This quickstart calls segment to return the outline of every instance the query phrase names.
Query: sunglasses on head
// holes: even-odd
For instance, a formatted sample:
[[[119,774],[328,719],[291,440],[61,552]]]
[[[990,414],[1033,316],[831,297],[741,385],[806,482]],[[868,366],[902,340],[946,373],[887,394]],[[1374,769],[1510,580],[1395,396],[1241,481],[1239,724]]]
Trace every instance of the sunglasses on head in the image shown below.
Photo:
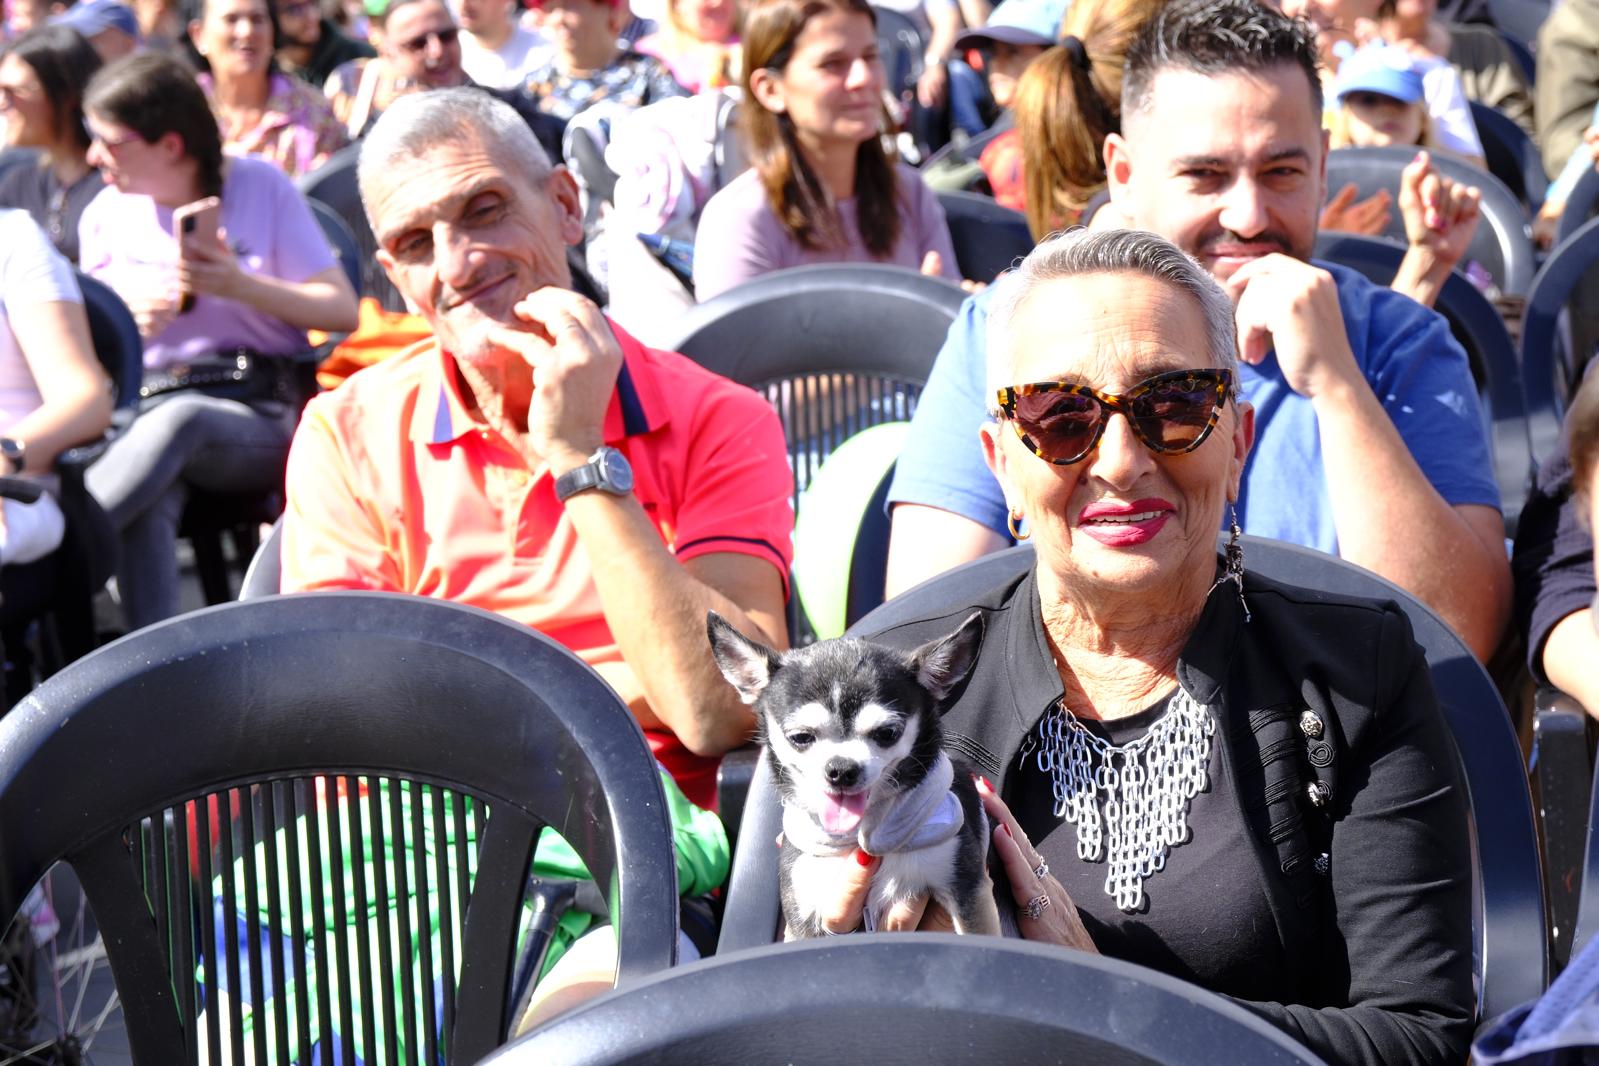
[[[424,33],[412,38],[399,42],[399,46],[408,53],[419,54],[423,52],[433,38],[437,38],[441,47],[448,47],[456,43],[460,32],[458,28],[450,28]]]
[[[1199,448],[1215,426],[1233,383],[1232,373],[1224,368],[1170,371],[1146,379],[1119,395],[1101,392],[1089,386],[1056,381],[1023,384],[997,390],[997,402],[1003,417],[1011,421],[1022,444],[1041,458],[1058,466],[1080,462],[1097,446],[1112,413],[1123,413],[1136,437],[1158,454],[1179,454]]]

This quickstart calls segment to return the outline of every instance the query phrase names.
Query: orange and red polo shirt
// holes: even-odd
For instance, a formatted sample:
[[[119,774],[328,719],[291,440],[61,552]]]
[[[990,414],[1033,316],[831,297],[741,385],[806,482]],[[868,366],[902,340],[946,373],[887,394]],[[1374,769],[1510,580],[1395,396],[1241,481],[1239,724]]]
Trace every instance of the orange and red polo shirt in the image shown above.
[[[522,622],[557,640],[596,667],[626,668],[602,611],[590,560],[555,495],[553,473],[533,468],[494,430],[469,412],[454,361],[431,338],[351,377],[343,386],[310,401],[294,440],[288,465],[281,587],[285,592],[337,589],[400,591],[474,605]],[[772,407],[756,393],[703,369],[681,355],[647,348],[611,324],[625,357],[603,427],[604,440],[624,453],[635,473],[635,494],[667,546],[681,560],[718,552],[734,552],[768,560],[786,582],[792,555],[791,478],[782,428]],[[710,805],[716,760],[695,757],[668,734],[651,734],[652,747],[691,800]]]

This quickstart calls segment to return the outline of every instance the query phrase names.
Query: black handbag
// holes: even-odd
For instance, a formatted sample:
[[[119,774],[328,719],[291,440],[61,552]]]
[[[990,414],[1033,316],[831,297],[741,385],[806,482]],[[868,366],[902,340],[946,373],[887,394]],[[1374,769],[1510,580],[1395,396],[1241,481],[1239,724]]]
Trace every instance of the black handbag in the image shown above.
[[[202,357],[145,374],[140,389],[141,399],[150,399],[180,391],[195,390],[212,397],[247,402],[269,400],[293,402],[293,373],[287,357],[262,354],[241,348],[225,353]]]

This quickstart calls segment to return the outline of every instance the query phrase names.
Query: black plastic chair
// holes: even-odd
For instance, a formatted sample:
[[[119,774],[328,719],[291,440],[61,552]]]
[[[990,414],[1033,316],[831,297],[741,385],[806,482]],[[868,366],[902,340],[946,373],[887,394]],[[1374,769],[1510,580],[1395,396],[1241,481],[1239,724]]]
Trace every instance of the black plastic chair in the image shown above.
[[[1507,39],[1514,41],[1525,48],[1536,42],[1539,29],[1551,10],[1551,4],[1544,0],[1487,0],[1488,10],[1494,24]],[[1533,70],[1526,70],[1529,84],[1533,82]]]
[[[1246,1009],[1176,979],[1117,960],[1023,942],[928,933],[914,936],[870,935],[778,945],[694,963],[603,997],[498,1051],[484,1066],[530,1066],[556,1062],[569,1066],[635,1066],[663,1063],[730,1066],[767,1061],[800,1064],[932,1062],[973,1066],[1054,1066],[1061,1063],[1112,1063],[1121,1066],[1210,1066],[1314,1064],[1322,1061]]]
[[[364,292],[362,272],[363,255],[358,242],[348,223],[329,205],[319,200],[307,198],[307,203],[323,232],[358,300]]]
[[[1509,714],[1492,681],[1464,643],[1433,611],[1393,584],[1351,563],[1299,546],[1247,536],[1243,538],[1245,566],[1252,571],[1277,580],[1334,593],[1392,600],[1405,611],[1428,660],[1439,701],[1458,749],[1472,815],[1472,853],[1480,903],[1475,928],[1480,1020],[1494,1017],[1541,994],[1549,979],[1544,896],[1532,807],[1518,743]],[[938,607],[968,602],[1024,572],[1034,561],[1032,546],[1026,545],[982,558],[933,579],[888,602],[852,629],[852,635],[868,635]],[[771,942],[779,925],[776,849],[742,849],[735,855],[719,949],[724,952]],[[754,776],[740,833],[747,840],[776,840],[782,817],[764,761]]]
[[[1549,179],[1546,175],[1538,148],[1524,130],[1511,119],[1495,109],[1477,101],[1470,101],[1471,114],[1483,146],[1485,161],[1489,172],[1516,195],[1526,207],[1530,215],[1535,215],[1542,206]]]
[[[1495,308],[1465,277],[1456,272],[1447,279],[1434,307],[1448,321],[1452,333],[1467,353],[1479,391],[1507,531],[1513,532],[1530,487],[1534,466],[1527,401],[1523,388],[1522,368],[1506,326]],[[1383,239],[1327,231],[1316,238],[1315,257],[1355,269],[1377,284],[1390,284],[1406,251],[1402,246]]]
[[[613,692],[578,658],[525,626],[461,605],[393,594],[345,592],[274,598],[213,608],[152,626],[82,659],[43,685],[0,728],[0,917],[13,917],[27,890],[59,859],[73,866],[101,928],[137,1062],[186,1063],[245,1060],[245,1033],[218,1025],[220,997],[274,1004],[249,1034],[253,1062],[287,1062],[291,1028],[303,1061],[356,1061],[355,1027],[362,1026],[362,1060],[395,1062],[402,1029],[409,1061],[473,1063],[505,1040],[511,1023],[512,963],[534,844],[545,825],[562,834],[589,867],[617,924],[619,983],[629,983],[674,963],[678,934],[675,859],[659,776],[642,732]],[[329,928],[325,917],[348,906],[377,923]],[[343,864],[342,855],[383,854],[392,841],[394,862]],[[400,834],[445,842],[432,850],[399,846]],[[387,905],[427,883],[416,904]],[[290,1012],[285,991],[291,979],[302,992]],[[221,922],[213,898],[213,874],[222,884]],[[262,925],[235,920],[240,913],[269,915]],[[196,1047],[202,1009],[208,1048]],[[376,1046],[379,1017],[388,1047]]]
[[[1590,795],[1587,817],[1586,838],[1583,853],[1580,894],[1577,906],[1574,932],[1569,957],[1574,958],[1587,944],[1599,928],[1599,777],[1596,777]],[[1581,714],[1581,707],[1576,707],[1576,712]]]
[[[281,515],[273,524],[267,537],[262,540],[250,561],[241,583],[238,599],[242,601],[276,595],[280,592],[281,570],[281,548],[283,519]]]
[[[935,151],[922,162],[921,169],[928,169],[948,161],[976,161],[989,144],[1002,134],[1015,128],[1014,112],[1007,109],[991,127],[978,134],[967,137],[959,137]]]
[[[1556,246],[1563,244],[1599,211],[1599,168],[1590,168],[1584,171],[1569,195],[1556,228]]]
[[[405,302],[388,278],[375,256],[378,246],[361,202],[357,180],[357,167],[361,145],[357,142],[337,151],[320,167],[298,179],[299,189],[306,198],[326,205],[347,225],[358,247],[361,279],[360,292],[376,299],[386,311],[405,311]]]
[[[1525,295],[1536,269],[1528,214],[1519,197],[1491,174],[1441,153],[1432,153],[1433,167],[1449,178],[1481,189],[1481,219],[1467,252],[1467,258],[1478,262],[1494,279],[1501,291],[1509,295]],[[1362,198],[1386,188],[1398,204],[1401,173],[1416,155],[1413,149],[1400,146],[1337,149],[1329,153],[1327,163],[1327,183],[1332,190],[1354,182]],[[1403,221],[1395,209],[1384,235],[1404,240]]]
[[[1599,911],[1599,875],[1588,876],[1599,858],[1588,843],[1594,831],[1589,810],[1594,776],[1589,757],[1587,713],[1571,696],[1557,690],[1544,688],[1535,693],[1530,771],[1535,782],[1548,906],[1552,974],[1558,974],[1572,958],[1582,893],[1590,894],[1589,909]],[[1595,924],[1590,920],[1585,927],[1590,934]]]
[[[1543,264],[1528,293],[1522,324],[1521,361],[1529,411],[1533,414],[1531,439],[1534,457],[1540,459],[1563,446],[1561,424],[1566,401],[1580,379],[1588,353],[1571,352],[1570,336],[1562,336],[1561,317],[1582,279],[1599,259],[1599,218],[1588,221],[1560,243]]]
[[[972,281],[991,282],[1032,250],[1034,242],[1024,215],[978,193],[959,191],[947,191],[936,194],[944,210],[961,276]]]

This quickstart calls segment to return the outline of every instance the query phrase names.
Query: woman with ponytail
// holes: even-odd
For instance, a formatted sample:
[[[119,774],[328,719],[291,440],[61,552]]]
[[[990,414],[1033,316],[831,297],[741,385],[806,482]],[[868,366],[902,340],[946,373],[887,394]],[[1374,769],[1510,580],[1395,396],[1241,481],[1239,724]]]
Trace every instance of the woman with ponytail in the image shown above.
[[[1064,21],[1062,43],[1035,59],[1022,75],[1016,94],[1016,134],[1022,145],[1025,182],[1025,213],[1035,239],[1083,221],[1084,207],[1106,184],[1102,147],[1107,134],[1120,131],[1120,102],[1122,75],[1127,47],[1164,0],[1075,0]]]
[[[950,238],[941,208],[914,169],[898,164],[885,147],[882,132],[884,72],[878,53],[875,17],[866,0],[758,0],[746,16],[744,97],[738,127],[753,167],[708,201],[698,229],[694,273],[696,293],[701,301],[754,277],[787,267],[824,262],[889,262],[958,280]]]

